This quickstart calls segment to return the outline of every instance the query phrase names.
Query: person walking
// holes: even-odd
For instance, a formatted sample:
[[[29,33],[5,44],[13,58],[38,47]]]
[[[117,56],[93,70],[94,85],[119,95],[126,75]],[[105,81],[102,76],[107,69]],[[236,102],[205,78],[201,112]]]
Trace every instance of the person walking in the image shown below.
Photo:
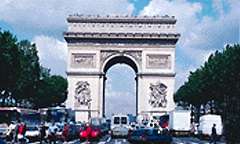
[[[49,143],[51,144],[53,144],[51,143],[56,144],[56,137],[57,127],[53,121],[52,123],[48,130],[49,132]]]
[[[26,143],[26,141],[27,141],[25,136],[26,130],[26,124],[22,122],[18,127],[18,133],[17,138],[18,136],[18,141],[21,143]]]
[[[42,144],[43,141],[46,142],[46,138],[45,140],[46,136],[46,129],[47,129],[43,121],[40,126],[40,144]]]
[[[64,126],[62,134],[64,142],[67,142],[69,134],[69,124],[65,123]]]
[[[216,128],[216,124],[213,124],[212,130],[210,144],[211,144],[211,143],[216,144],[217,135]]]

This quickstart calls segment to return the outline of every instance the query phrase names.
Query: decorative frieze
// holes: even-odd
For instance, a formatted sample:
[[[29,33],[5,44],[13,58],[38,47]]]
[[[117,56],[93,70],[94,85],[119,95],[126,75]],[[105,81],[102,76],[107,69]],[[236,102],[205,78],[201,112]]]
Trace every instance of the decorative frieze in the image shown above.
[[[137,62],[140,67],[142,64],[142,51],[127,51],[126,54],[132,56]]]
[[[166,108],[167,104],[167,98],[166,100],[167,92],[167,86],[159,81],[156,84],[150,83],[150,87],[149,85],[150,90],[150,94],[149,103],[153,108],[157,108],[161,107]]]
[[[96,54],[92,53],[72,53],[71,60],[71,67],[76,68],[95,68],[96,66]]]
[[[101,51],[100,56],[100,62],[102,66],[104,62],[110,57],[118,53],[118,51]]]
[[[102,66],[104,62],[110,57],[114,55],[130,56],[137,62],[140,67],[142,63],[142,52],[140,51],[123,51],[113,50],[111,51],[101,51],[100,58],[100,62]]]
[[[74,99],[75,97],[74,107],[76,108],[82,106],[89,106],[89,105],[91,101],[91,97],[90,84],[86,81],[80,81],[76,83],[75,94]]]
[[[151,69],[171,69],[171,55],[161,54],[148,54],[146,57],[146,68]]]

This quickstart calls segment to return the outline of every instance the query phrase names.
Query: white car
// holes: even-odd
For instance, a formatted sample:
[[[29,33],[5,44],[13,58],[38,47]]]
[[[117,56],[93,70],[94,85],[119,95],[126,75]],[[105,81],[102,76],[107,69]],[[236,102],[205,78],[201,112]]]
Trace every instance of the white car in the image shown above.
[[[25,135],[30,141],[34,140],[32,141],[39,140],[40,136],[40,132],[37,126],[27,126],[27,127]]]

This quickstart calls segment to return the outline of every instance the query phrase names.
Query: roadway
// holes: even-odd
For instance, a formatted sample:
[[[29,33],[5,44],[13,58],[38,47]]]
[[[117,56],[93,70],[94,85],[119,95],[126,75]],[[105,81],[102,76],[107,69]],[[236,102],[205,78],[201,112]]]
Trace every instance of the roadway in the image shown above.
[[[126,139],[122,138],[114,138],[114,139],[112,138],[108,135],[104,137],[99,141],[97,142],[80,142],[80,140],[75,140],[65,143],[68,144],[130,144]],[[209,142],[205,140],[199,140],[198,138],[190,137],[174,137],[173,140],[172,144],[209,144]],[[225,144],[227,143],[221,142],[217,142],[217,144]],[[34,144],[39,144],[39,142],[34,142],[36,143],[31,143]],[[61,142],[57,142],[57,144],[62,144]]]

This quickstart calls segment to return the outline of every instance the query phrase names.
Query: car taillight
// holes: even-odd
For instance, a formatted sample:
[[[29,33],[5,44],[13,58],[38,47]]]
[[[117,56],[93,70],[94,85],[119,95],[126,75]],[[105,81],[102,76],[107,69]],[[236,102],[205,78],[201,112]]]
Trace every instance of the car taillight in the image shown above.
[[[161,127],[163,128],[167,128],[168,126],[168,122],[164,122]]]
[[[84,130],[83,132],[80,132],[80,136],[85,138],[86,136],[87,138],[87,134]]]
[[[97,137],[99,133],[98,131],[92,131],[91,136],[93,137]]]

